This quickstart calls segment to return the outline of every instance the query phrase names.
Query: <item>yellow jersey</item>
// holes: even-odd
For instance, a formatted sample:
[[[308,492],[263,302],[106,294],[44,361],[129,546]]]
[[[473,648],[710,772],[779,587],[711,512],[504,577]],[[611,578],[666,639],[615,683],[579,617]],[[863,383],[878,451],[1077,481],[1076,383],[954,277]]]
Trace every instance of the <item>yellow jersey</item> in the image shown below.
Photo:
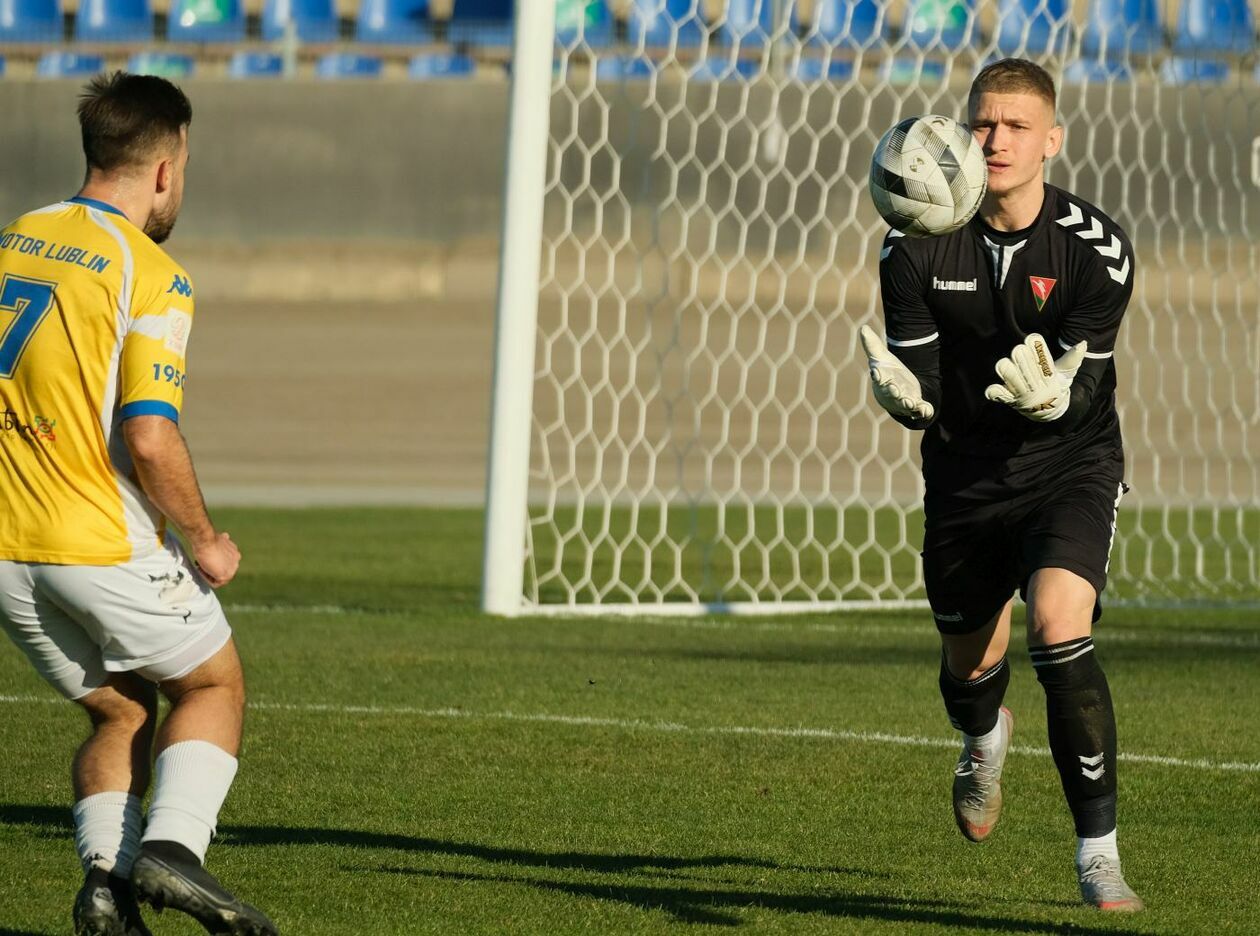
[[[178,422],[184,392],[186,348],[193,317],[193,290],[187,273],[119,210],[102,202],[78,197],[24,215],[0,230],[0,559],[53,564],[114,565],[158,549],[164,534],[164,519],[134,480],[134,467],[120,429],[123,420],[138,415],[159,415]]]

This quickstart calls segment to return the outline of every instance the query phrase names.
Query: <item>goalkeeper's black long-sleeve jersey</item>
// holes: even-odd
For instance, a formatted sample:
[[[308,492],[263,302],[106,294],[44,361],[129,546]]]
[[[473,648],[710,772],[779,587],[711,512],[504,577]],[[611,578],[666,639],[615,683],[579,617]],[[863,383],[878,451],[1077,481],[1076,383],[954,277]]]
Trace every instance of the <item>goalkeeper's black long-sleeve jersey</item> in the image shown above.
[[[1088,202],[1048,184],[1038,220],[1021,232],[997,232],[977,217],[957,232],[935,238],[913,239],[891,230],[881,249],[880,276],[888,346],[919,378],[925,397],[937,411],[932,421],[898,420],[908,427],[925,431],[922,446],[924,474],[930,488],[964,489],[973,480],[1009,477],[1013,485],[1045,483],[1046,472],[1060,465],[1122,457],[1120,427],[1115,405],[1114,344],[1134,285],[1134,258],[1130,242],[1118,225]],[[1071,407],[1061,419],[1043,424],[1026,418],[1005,405],[985,400],[984,389],[998,380],[993,366],[1034,331],[1044,336],[1057,355],[1083,340],[1088,343],[1087,356],[1073,383]]]

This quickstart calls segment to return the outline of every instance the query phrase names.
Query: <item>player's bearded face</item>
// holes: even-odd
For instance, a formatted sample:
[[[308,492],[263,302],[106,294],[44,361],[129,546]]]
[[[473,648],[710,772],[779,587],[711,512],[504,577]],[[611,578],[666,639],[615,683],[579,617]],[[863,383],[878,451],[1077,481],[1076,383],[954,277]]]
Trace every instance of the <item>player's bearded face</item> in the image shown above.
[[[182,203],[184,172],[188,159],[187,135],[181,139],[180,149],[171,163],[171,176],[169,186],[155,202],[143,231],[156,243],[162,243],[167,240],[174,228]]]
[[[972,131],[984,154],[988,168],[988,191],[994,195],[1005,195],[1042,182],[1044,161],[1058,152],[1062,141],[1062,129],[1055,124],[1053,110],[1047,101],[1035,94],[984,92],[970,100],[970,124]]]

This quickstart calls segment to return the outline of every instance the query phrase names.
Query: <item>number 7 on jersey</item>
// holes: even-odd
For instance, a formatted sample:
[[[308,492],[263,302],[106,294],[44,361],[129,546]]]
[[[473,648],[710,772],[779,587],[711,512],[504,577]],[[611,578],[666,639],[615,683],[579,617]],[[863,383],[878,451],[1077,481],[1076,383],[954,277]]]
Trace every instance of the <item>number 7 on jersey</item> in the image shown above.
[[[11,379],[19,361],[30,339],[52,306],[56,284],[7,274],[0,283],[0,378]],[[6,322],[8,316],[3,313],[14,313],[15,317]]]

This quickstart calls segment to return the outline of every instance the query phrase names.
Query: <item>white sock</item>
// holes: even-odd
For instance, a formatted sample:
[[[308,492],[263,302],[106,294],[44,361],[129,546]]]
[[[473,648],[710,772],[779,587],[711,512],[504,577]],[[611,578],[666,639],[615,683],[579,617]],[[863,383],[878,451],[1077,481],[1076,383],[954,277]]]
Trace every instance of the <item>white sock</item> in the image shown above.
[[[974,736],[963,734],[964,744],[969,751],[975,751],[987,754],[997,750],[1001,745],[1003,738],[1003,719],[1000,713],[995,725],[990,731],[982,735]]]
[[[210,742],[192,740],[177,743],[162,751],[156,760],[154,791],[143,841],[174,841],[187,847],[202,862],[217,823],[217,817],[237,770],[238,760]]]
[[[1103,855],[1119,863],[1117,840],[1117,830],[1113,829],[1110,833],[1097,837],[1079,837],[1076,859],[1078,868],[1083,868],[1095,857]]]
[[[126,792],[103,792],[90,795],[75,803],[73,809],[76,848],[85,872],[95,867],[125,878],[128,876],[140,844],[144,813],[141,799]]]

